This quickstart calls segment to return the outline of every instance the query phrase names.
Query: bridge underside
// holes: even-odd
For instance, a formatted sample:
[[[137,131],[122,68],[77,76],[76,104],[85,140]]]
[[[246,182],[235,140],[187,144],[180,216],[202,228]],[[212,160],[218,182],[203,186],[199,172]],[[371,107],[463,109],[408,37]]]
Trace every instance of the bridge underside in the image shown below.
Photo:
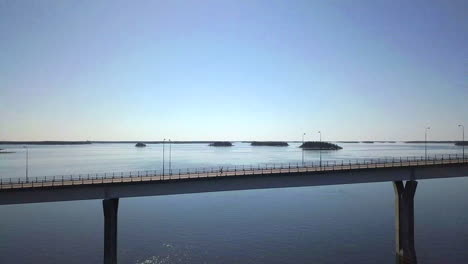
[[[468,164],[444,164],[446,165],[411,167],[384,168],[337,171],[312,172],[306,173],[283,173],[263,175],[235,176],[230,176],[211,178],[197,178],[149,182],[134,182],[53,187],[18,189],[8,189],[0,190],[0,205],[15,204],[49,202],[96,199],[104,199],[181,194],[226,191],[260,189],[296,187],[327,185],[401,181],[459,177],[468,176]]]

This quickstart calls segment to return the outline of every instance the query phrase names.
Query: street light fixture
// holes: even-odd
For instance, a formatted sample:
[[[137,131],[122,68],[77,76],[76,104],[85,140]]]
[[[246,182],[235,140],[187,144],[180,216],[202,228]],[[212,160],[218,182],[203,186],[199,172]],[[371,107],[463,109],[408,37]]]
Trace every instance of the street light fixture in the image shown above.
[[[427,131],[430,130],[430,127],[426,127],[425,130],[425,158],[427,161]]]
[[[164,179],[165,167],[165,143],[166,139],[164,137],[163,144],[163,171],[162,175]]]
[[[319,165],[320,163],[320,169],[322,166],[322,156],[321,149],[322,151],[322,146],[321,142],[322,142],[321,134],[322,136],[321,131],[318,131],[318,132],[320,136],[320,141],[319,146],[320,150],[319,153],[320,157],[320,161]]]
[[[462,152],[463,160],[465,160],[465,154],[464,147],[465,145],[464,140],[465,142],[464,137],[464,125],[459,124],[459,125],[457,126],[462,128]]]
[[[307,133],[303,133],[302,138],[302,166],[304,166],[304,137],[306,134]]]
[[[170,138],[169,140],[169,172],[170,176],[172,174],[171,163],[171,152],[172,144]]]
[[[26,178],[26,182],[29,182],[28,175],[28,161],[29,157],[28,148],[27,146],[24,146],[22,147],[26,149],[26,165],[25,172]]]

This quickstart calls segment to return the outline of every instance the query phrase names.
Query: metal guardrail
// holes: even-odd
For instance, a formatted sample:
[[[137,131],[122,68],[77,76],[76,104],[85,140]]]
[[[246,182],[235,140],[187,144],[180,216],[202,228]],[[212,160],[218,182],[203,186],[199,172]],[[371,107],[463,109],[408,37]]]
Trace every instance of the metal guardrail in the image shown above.
[[[176,180],[198,178],[226,177],[246,175],[258,175],[288,173],[319,172],[326,171],[338,171],[358,169],[369,169],[395,167],[422,166],[445,164],[451,164],[468,163],[468,156],[453,154],[445,154],[425,157],[421,156],[403,157],[395,157],[370,159],[337,160],[317,162],[311,162],[300,165],[299,163],[251,165],[245,166],[234,166],[226,167],[222,166],[207,168],[185,169],[172,170],[166,173],[160,170],[153,170],[126,172],[120,172],[66,175],[19,178],[0,178],[0,189],[42,188],[40,187],[66,186],[133,182],[144,182]]]

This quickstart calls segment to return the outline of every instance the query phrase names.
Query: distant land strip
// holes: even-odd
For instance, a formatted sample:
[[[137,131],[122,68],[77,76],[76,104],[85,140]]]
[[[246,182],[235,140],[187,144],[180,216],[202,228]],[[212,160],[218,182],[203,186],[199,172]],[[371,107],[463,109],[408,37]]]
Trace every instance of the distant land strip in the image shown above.
[[[90,144],[93,142],[89,141],[0,141],[0,144],[7,145],[25,145],[23,144],[32,145],[73,145]]]
[[[151,144],[156,144],[169,143],[169,141],[144,141],[139,140],[137,141],[0,141],[0,145],[22,145],[26,144],[29,145],[80,145],[97,143],[102,144],[110,143],[114,144],[119,143],[134,144],[138,143]],[[170,141],[173,144],[209,144],[217,142],[222,142],[220,141]]]
[[[169,141],[147,141],[135,140],[133,141],[0,141],[0,145],[66,145],[81,145],[97,143],[102,144],[117,144],[121,143],[126,144],[135,144],[140,142],[147,144],[156,144],[169,143]],[[302,141],[229,141],[231,142],[254,143],[255,146],[258,142],[262,142],[259,144],[272,143],[268,145],[280,145],[287,146],[286,143],[302,143]],[[172,144],[211,144],[219,142],[227,142],[225,141],[171,141]],[[466,145],[467,141],[463,142],[458,140],[453,140],[451,141],[427,141],[428,144],[429,143],[454,144],[461,146],[462,145]],[[329,142],[346,143],[359,143],[364,142],[368,143],[372,142],[379,143],[396,143],[396,141],[331,141]],[[425,143],[426,141],[402,141],[400,142],[405,143]]]
[[[425,142],[430,143],[446,143],[444,144],[451,143],[456,143],[459,141],[404,141],[404,143],[427,143]]]
[[[229,147],[234,145],[231,142],[227,141],[218,141],[216,142],[210,143],[209,146],[220,147]]]

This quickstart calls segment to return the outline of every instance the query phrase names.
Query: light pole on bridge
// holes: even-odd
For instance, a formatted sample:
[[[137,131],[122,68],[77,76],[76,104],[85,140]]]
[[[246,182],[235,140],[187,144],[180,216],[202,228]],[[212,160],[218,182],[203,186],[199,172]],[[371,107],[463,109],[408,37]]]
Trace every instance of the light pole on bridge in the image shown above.
[[[304,137],[306,134],[307,133],[303,133],[302,138],[302,166],[304,166]]]
[[[27,146],[24,146],[22,147],[26,149],[26,166],[25,170],[26,182],[29,182],[28,177],[28,161],[29,157],[28,148]]]
[[[427,161],[427,131],[430,130],[430,127],[426,127],[425,130],[425,158]]]
[[[164,178],[165,166],[165,143],[166,139],[164,137],[163,144],[163,165],[162,163],[163,167],[163,174],[162,174]]]
[[[320,150],[319,152],[320,158],[320,169],[322,166],[322,154],[321,152],[322,148],[322,144],[321,131],[318,131],[318,132],[320,136],[319,146]]]
[[[171,155],[172,143],[170,139],[169,140],[169,172],[170,176],[172,174],[171,161]]]
[[[461,125],[461,124],[457,126],[462,128],[462,151],[463,161],[465,158],[465,153],[464,148],[465,144],[464,140],[465,142],[464,137],[464,125]]]

